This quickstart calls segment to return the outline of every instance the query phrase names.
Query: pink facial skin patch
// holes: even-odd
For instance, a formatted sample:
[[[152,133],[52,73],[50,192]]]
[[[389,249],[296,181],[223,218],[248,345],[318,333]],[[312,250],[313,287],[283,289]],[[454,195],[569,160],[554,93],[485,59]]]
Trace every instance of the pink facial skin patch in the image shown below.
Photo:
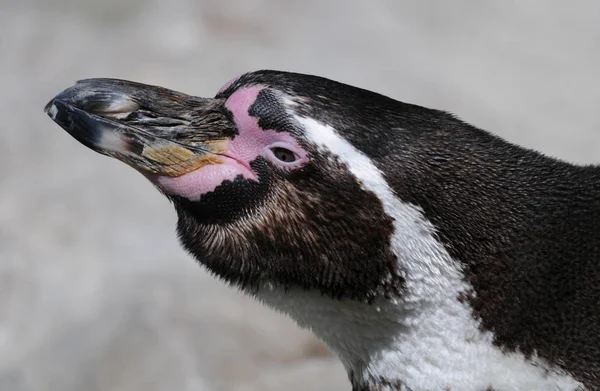
[[[199,200],[202,195],[215,190],[225,180],[233,181],[237,176],[241,175],[248,179],[256,180],[256,175],[233,159],[225,157],[223,163],[208,165],[201,168],[178,177],[161,176],[150,174],[145,174],[145,176],[167,194],[181,196],[193,201]]]
[[[225,106],[232,114],[238,133],[234,138],[225,142],[227,149],[221,155],[221,162],[208,165],[179,177],[170,177],[145,174],[151,181],[167,194],[181,196],[193,201],[199,200],[203,195],[213,191],[225,181],[232,181],[240,175],[249,180],[258,181],[258,177],[251,167],[251,163],[260,156],[268,160],[274,165],[285,170],[293,169],[302,166],[308,161],[307,154],[290,133],[262,129],[258,124],[258,118],[250,116],[249,109],[255,103],[259,93],[265,87],[259,86],[252,86],[237,90],[225,101]],[[298,159],[292,162],[282,162],[273,155],[273,148],[284,148],[294,153]]]
[[[239,133],[235,138],[227,142],[228,148],[227,155],[243,163],[248,165],[260,155],[265,157],[275,164],[283,168],[290,169],[299,167],[303,165],[307,162],[307,154],[292,135],[287,132],[280,132],[273,130],[266,130],[261,128],[258,124],[258,118],[250,116],[249,109],[255,102],[260,92],[265,87],[259,86],[251,86],[253,87],[242,88],[233,93],[227,100],[225,104],[226,108],[230,110],[233,115],[234,121],[238,129]],[[272,145],[288,149],[294,153],[298,159],[292,163],[284,163],[273,157],[269,149]]]

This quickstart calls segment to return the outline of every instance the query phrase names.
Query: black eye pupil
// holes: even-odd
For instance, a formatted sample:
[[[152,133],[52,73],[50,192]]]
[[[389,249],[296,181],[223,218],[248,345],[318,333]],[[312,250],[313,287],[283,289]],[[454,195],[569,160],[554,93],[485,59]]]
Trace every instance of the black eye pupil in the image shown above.
[[[286,163],[295,161],[297,159],[296,158],[295,154],[291,151],[287,149],[279,147],[274,147],[272,151],[275,157],[279,160]]]

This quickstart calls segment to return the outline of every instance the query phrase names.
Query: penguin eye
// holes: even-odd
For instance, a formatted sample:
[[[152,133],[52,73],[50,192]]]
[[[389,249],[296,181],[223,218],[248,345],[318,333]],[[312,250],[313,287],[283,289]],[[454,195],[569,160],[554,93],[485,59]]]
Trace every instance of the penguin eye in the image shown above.
[[[271,149],[271,150],[273,154],[276,158],[282,162],[287,163],[291,163],[297,160],[298,158],[295,153],[287,149],[280,147],[275,147]]]

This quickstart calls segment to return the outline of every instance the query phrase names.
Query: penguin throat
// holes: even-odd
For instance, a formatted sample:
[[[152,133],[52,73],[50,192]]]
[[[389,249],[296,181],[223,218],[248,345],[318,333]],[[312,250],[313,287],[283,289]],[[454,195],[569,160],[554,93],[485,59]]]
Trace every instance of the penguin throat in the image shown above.
[[[546,362],[536,357],[527,359],[520,353],[505,353],[493,345],[493,334],[481,331],[468,306],[445,292],[432,292],[431,297],[418,299],[412,295],[397,299],[381,299],[371,303],[346,300],[340,301],[323,296],[318,292],[308,291],[298,288],[286,289],[266,283],[260,290],[251,293],[257,299],[268,306],[289,316],[296,321],[299,326],[310,330],[330,348],[342,362],[355,390],[437,390],[446,389],[472,391],[491,389],[507,391],[520,390],[542,391],[551,389],[579,391],[581,384],[562,372],[553,370]]]

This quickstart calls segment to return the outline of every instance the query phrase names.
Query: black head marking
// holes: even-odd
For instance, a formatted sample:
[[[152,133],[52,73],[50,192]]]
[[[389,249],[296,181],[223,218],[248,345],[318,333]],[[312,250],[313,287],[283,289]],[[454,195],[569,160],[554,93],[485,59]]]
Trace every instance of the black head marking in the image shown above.
[[[269,129],[277,131],[285,130],[289,132],[295,129],[297,125],[290,117],[283,106],[281,101],[281,97],[278,97],[274,91],[266,88],[260,91],[254,104],[250,106],[249,111],[250,115],[258,118],[258,125],[263,129]]]
[[[239,175],[233,181],[225,180],[212,191],[203,195],[198,201],[192,201],[180,196],[168,196],[180,211],[185,211],[198,217],[203,224],[220,226],[232,223],[256,212],[264,202],[269,193],[272,179],[272,174],[267,162],[264,158],[260,157],[251,163],[251,167],[258,174],[258,181],[248,180]]]

